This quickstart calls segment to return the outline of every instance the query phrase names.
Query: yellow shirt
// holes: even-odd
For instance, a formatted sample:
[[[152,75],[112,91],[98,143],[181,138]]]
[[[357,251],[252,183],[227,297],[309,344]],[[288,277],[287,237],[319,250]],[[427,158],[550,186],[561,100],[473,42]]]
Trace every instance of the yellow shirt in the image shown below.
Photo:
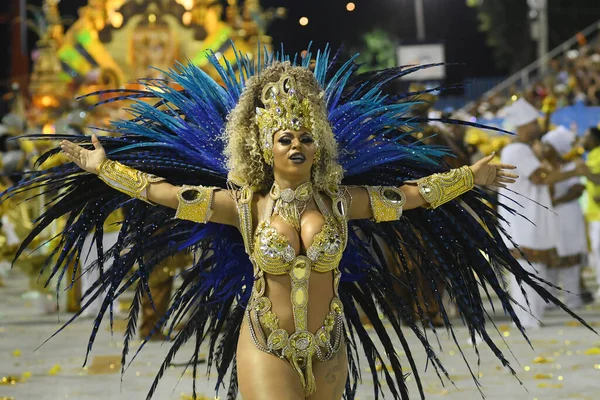
[[[588,180],[586,184],[587,200],[587,205],[586,216],[589,221],[600,221],[600,204],[594,200],[594,197],[600,196],[600,186]],[[587,165],[591,173],[596,174],[600,174],[600,147],[598,147],[588,153]]]

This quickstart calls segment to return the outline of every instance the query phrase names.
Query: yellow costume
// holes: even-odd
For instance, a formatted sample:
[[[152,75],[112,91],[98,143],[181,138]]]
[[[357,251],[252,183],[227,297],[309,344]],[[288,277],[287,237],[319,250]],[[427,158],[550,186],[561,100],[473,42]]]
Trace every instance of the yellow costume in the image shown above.
[[[340,212],[335,215],[328,209],[319,193],[311,193],[325,221],[322,231],[315,236],[312,244],[307,250],[305,255],[297,255],[285,236],[271,226],[271,221],[275,200],[271,195],[267,201],[266,208],[255,234],[252,236],[252,223],[249,208],[252,197],[251,192],[247,190],[247,194],[239,203],[241,228],[245,231],[244,237],[253,239],[245,241],[246,250],[254,266],[255,281],[251,301],[247,309],[247,318],[252,338],[257,348],[287,360],[298,374],[307,395],[315,391],[314,376],[312,370],[312,361],[315,354],[320,361],[326,361],[332,358],[338,350],[342,340],[343,328],[343,305],[338,297],[338,287],[341,274],[338,267],[347,239],[347,223],[346,216]],[[314,333],[307,331],[308,284],[311,271],[325,273],[333,270],[334,278],[334,296],[330,303],[330,309],[320,329]],[[279,327],[278,318],[271,310],[271,302],[265,294],[266,286],[264,273],[276,275],[289,274],[292,284],[291,300],[294,318],[295,331],[291,334]],[[340,191],[330,194],[332,201],[340,200],[345,203]]]

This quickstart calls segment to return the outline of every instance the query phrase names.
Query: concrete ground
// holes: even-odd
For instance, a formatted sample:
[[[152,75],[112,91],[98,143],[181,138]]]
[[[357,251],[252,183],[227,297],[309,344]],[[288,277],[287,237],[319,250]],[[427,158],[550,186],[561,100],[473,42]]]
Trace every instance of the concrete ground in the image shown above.
[[[132,400],[143,399],[168,348],[167,344],[151,343],[132,364],[121,382],[120,369],[121,341],[125,325],[122,320],[116,320],[114,337],[105,326],[101,327],[93,352],[86,368],[82,368],[85,351],[92,325],[92,319],[81,319],[54,338],[42,345],[60,326],[57,315],[41,315],[35,300],[23,295],[27,288],[27,279],[17,271],[11,271],[0,291],[0,400],[125,399]],[[494,336],[517,371],[522,384],[504,369],[488,349],[481,346],[481,363],[477,367],[475,354],[467,342],[466,329],[458,329],[458,339],[482,385],[481,389],[487,399],[517,399],[521,400],[574,399],[596,400],[600,398],[600,338],[558,311],[549,311],[544,321],[545,327],[530,333],[533,350],[503,316],[494,317],[502,333]],[[443,386],[432,369],[420,362],[420,371],[427,399],[482,399],[481,395],[475,385],[456,346],[445,332],[440,332],[439,340],[443,349],[440,356],[454,383]],[[190,372],[184,373],[182,367],[173,366],[166,372],[154,399],[191,399],[192,379]],[[198,391],[209,399],[214,399],[214,377],[202,375],[198,382]],[[361,400],[373,399],[372,381],[365,368],[363,382],[359,389],[357,398]],[[595,328],[600,327],[600,306],[594,305],[579,311]],[[424,360],[423,352],[417,340],[409,334],[409,341],[418,360]],[[408,377],[414,399],[419,398],[413,378]],[[175,363],[184,363],[186,358],[180,355]],[[64,322],[69,314],[60,314],[60,320]],[[188,357],[192,349],[185,349],[182,354]]]

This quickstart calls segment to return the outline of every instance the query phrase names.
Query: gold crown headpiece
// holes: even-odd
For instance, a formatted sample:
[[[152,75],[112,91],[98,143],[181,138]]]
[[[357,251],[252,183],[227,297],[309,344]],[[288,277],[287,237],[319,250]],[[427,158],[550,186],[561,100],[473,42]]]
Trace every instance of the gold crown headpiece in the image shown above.
[[[263,158],[268,165],[273,165],[273,136],[277,131],[286,130],[299,130],[304,128],[310,131],[314,135],[315,144],[318,150],[318,139],[314,127],[314,119],[311,102],[305,97],[302,101],[299,100],[296,89],[297,87],[294,77],[286,74],[282,76],[278,82],[268,84],[263,88],[261,96],[261,101],[265,107],[256,107],[256,122],[259,129],[260,143],[263,153]]]

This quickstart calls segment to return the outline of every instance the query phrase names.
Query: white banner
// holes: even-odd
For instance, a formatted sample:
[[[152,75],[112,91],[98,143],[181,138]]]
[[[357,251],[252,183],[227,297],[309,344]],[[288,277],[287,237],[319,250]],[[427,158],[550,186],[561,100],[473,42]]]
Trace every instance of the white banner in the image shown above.
[[[434,63],[445,62],[444,44],[421,44],[419,45],[402,45],[397,48],[398,65],[404,66],[409,65],[421,65]],[[439,66],[425,69],[412,73],[401,79],[414,81],[417,80],[441,80],[445,78],[445,66]]]

